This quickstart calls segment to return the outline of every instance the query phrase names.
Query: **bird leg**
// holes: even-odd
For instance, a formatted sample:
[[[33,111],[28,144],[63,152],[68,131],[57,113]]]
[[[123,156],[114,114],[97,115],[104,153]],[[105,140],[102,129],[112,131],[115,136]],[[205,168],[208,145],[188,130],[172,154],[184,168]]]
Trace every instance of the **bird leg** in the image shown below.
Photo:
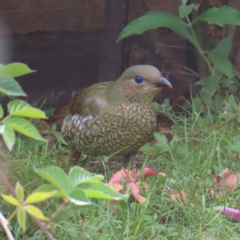
[[[129,166],[132,171],[135,172],[137,171],[136,160],[136,153],[132,154],[129,154],[124,156],[123,163],[123,167],[127,167],[130,161],[130,166]]]
[[[68,161],[70,165],[77,165],[78,162],[80,158],[81,154],[82,153],[72,148],[69,150],[68,159]]]
[[[72,165],[78,165],[79,162],[80,164],[80,166],[85,167],[87,166],[90,160],[90,155],[89,155],[84,159],[80,161],[78,160],[80,160],[81,152],[78,151],[74,149],[70,149],[68,157],[69,161],[69,164]]]

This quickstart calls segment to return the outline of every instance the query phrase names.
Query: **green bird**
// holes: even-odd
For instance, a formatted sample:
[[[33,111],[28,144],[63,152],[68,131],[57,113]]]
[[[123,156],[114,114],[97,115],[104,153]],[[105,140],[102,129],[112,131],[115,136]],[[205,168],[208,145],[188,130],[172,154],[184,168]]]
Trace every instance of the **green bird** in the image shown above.
[[[115,81],[97,83],[79,91],[73,98],[70,103],[70,114],[64,120],[62,126],[62,131],[64,138],[68,144],[70,149],[69,160],[73,162],[78,161],[81,153],[93,156],[108,156],[112,154],[121,155],[125,156],[131,154],[136,153],[139,148],[152,139],[156,126],[156,114],[153,108],[152,101],[160,91],[162,87],[172,88],[171,84],[167,79],[163,77],[160,71],[155,67],[148,65],[137,65],[131,67],[124,71],[122,75]]]

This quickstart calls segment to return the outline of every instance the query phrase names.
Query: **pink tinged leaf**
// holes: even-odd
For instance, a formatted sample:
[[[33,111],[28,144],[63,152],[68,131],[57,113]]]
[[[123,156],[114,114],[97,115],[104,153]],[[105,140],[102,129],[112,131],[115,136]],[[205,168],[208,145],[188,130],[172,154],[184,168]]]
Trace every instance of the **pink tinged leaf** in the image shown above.
[[[133,181],[135,179],[134,175],[132,171],[128,171],[128,169],[124,169],[123,167],[123,169],[115,173],[111,178],[108,183],[110,185],[114,183],[117,183],[122,184],[122,180]]]
[[[145,200],[146,202],[146,198],[140,195],[139,193],[139,189],[136,183],[134,182],[129,182],[128,185],[134,198],[140,203],[144,202]]]
[[[110,185],[115,184],[113,183],[117,183],[121,184],[122,183],[122,179],[126,177],[124,172],[121,170],[117,172],[116,172],[111,178],[108,183]]]
[[[142,174],[144,175],[144,179],[145,178],[153,176],[161,175],[165,177],[166,175],[164,173],[160,173],[148,167],[145,167],[143,171],[143,173],[142,172],[141,170],[138,171],[136,175],[137,179],[138,178],[142,176]]]
[[[110,187],[114,189],[114,190],[118,192],[122,191],[122,187],[123,188],[121,184],[117,183],[112,183],[114,184],[109,184]]]
[[[222,206],[217,206],[219,207],[214,208],[221,211],[235,220],[240,222],[240,210],[238,209],[231,208]]]

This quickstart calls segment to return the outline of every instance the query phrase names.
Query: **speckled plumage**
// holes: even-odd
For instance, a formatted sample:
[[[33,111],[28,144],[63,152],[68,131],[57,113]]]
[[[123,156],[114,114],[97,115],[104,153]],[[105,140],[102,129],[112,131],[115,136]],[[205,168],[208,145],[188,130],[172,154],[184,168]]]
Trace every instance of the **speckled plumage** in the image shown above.
[[[77,159],[81,152],[93,156],[108,156],[112,154],[123,155],[134,153],[142,146],[151,139],[156,127],[156,115],[153,108],[152,101],[160,90],[159,86],[164,85],[171,87],[171,85],[166,79],[162,78],[161,73],[154,67],[146,65],[134,66],[128,69],[122,74],[118,80],[112,82],[98,83],[80,91],[74,96],[70,104],[70,109],[71,115],[67,116],[64,121],[62,127],[62,133],[71,150],[70,156]],[[137,84],[133,81],[136,76],[141,76],[145,81],[141,84]]]

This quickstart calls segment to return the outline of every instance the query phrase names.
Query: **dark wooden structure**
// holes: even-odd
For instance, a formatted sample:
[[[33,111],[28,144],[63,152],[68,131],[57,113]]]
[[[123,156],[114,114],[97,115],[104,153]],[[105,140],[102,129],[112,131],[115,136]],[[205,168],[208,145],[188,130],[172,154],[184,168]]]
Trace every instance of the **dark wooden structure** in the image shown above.
[[[102,82],[107,81],[111,81],[117,79],[123,71],[123,67],[124,51],[125,39],[117,43],[116,41],[123,28],[127,25],[128,12],[129,0],[114,0],[116,1],[109,0],[105,0],[105,9],[104,24],[102,36],[101,53],[100,52],[99,81]]]

